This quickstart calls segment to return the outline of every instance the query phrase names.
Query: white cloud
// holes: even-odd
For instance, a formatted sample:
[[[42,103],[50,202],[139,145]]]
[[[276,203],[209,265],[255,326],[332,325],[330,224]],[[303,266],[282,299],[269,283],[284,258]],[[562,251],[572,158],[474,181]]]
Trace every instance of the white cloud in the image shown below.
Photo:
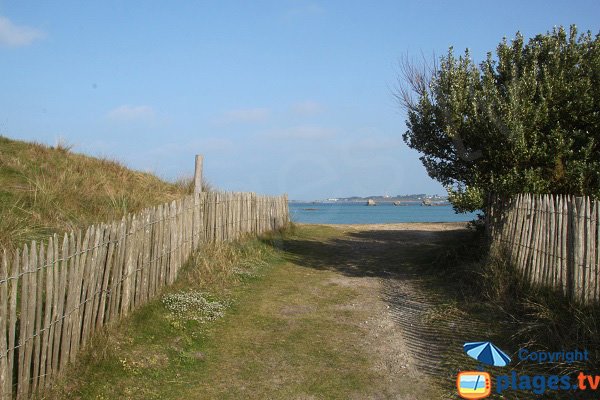
[[[322,140],[334,137],[336,133],[335,129],[317,126],[296,126],[269,132],[263,135],[265,137],[269,139],[282,139],[305,140]]]
[[[245,109],[237,109],[228,111],[224,113],[214,121],[219,125],[226,125],[238,123],[258,123],[263,122],[269,119],[271,113],[269,109],[265,108],[249,108]]]
[[[155,118],[155,112],[153,108],[145,105],[137,106],[123,105],[108,112],[107,117],[111,120],[121,122],[149,122]]]
[[[45,33],[39,30],[25,26],[19,26],[14,24],[7,17],[0,16],[0,45],[8,47],[21,47],[29,45],[38,39],[45,37]]]
[[[306,101],[300,102],[292,105],[291,109],[294,114],[302,116],[307,116],[314,115],[322,113],[325,109],[325,107],[319,103],[314,101]]]

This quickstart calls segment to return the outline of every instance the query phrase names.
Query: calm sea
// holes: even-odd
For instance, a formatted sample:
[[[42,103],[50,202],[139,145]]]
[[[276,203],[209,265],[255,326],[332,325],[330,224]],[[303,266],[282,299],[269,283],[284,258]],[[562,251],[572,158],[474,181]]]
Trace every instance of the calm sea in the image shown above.
[[[456,214],[451,206],[435,206],[429,207],[418,205],[395,206],[391,204],[379,204],[375,206],[367,206],[362,203],[298,203],[294,202],[289,204],[290,214],[292,221],[303,223],[330,224],[356,224],[379,223],[418,222],[451,222],[470,221],[476,218],[476,213]]]

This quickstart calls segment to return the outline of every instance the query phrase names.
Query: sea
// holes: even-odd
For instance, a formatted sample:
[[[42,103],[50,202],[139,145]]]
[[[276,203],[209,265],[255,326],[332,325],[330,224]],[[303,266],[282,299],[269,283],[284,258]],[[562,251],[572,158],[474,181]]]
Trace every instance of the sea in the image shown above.
[[[407,205],[395,206],[391,203],[380,203],[375,206],[368,206],[364,203],[333,203],[289,202],[290,216],[293,222],[302,223],[327,224],[368,224],[414,222],[457,222],[470,221],[476,219],[477,213],[465,213],[457,214],[450,205],[423,206],[418,203]]]

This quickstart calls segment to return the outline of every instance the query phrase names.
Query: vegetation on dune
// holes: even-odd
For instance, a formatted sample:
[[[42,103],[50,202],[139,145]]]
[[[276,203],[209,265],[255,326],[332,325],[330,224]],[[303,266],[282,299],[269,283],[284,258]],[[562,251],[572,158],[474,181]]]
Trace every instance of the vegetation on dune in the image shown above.
[[[68,146],[62,145],[51,147],[40,144],[17,141],[0,136],[0,247],[11,249],[33,239],[44,239],[50,234],[83,228],[92,224],[119,219],[125,214],[175,199],[190,191],[185,179],[175,184],[163,181],[151,174],[131,170],[117,162],[73,153]]]
[[[403,64],[403,80],[397,94],[400,104],[408,111],[407,130],[403,138],[408,145],[422,153],[421,160],[431,177],[447,186],[451,201],[458,211],[471,211],[482,208],[485,195],[492,192],[511,195],[520,192],[590,195],[600,198],[600,89],[600,34],[594,37],[590,32],[580,35],[573,25],[568,33],[561,26],[548,33],[535,36],[526,43],[520,32],[510,43],[505,39],[498,45],[495,57],[489,52],[487,59],[478,66],[474,63],[468,50],[462,56],[456,57],[452,48],[432,67],[420,68],[408,61]]]

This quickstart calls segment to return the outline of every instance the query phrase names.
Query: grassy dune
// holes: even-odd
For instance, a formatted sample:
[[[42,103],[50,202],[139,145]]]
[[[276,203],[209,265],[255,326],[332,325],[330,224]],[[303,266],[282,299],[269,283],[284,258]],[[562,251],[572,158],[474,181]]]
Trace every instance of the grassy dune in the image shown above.
[[[189,190],[189,185],[168,183],[151,174],[131,170],[114,161],[72,153],[67,146],[50,147],[41,144],[16,141],[0,136],[0,247],[11,249],[33,239],[41,239],[52,233],[58,233],[120,218],[125,214],[180,197]]]

